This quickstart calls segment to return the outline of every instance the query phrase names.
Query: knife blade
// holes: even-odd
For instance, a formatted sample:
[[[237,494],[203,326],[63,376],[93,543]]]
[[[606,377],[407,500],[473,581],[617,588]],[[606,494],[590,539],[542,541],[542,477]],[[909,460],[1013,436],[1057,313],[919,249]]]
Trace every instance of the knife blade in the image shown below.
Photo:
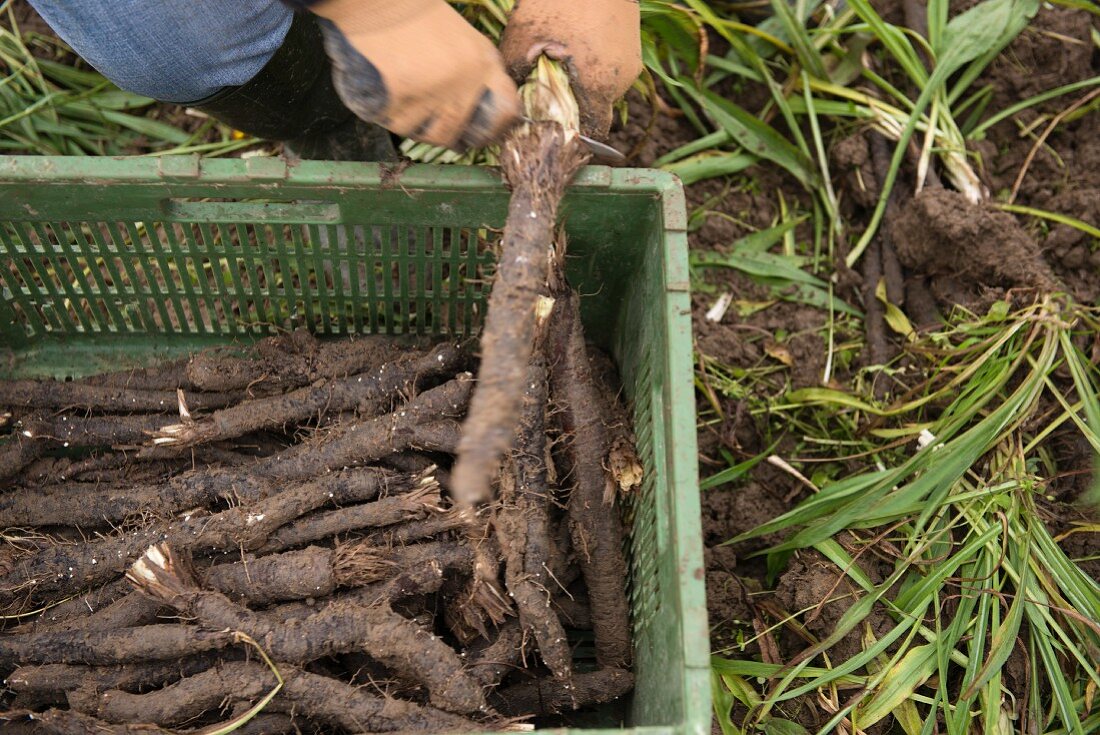
[[[585,135],[578,133],[578,136],[592,154],[596,158],[615,163],[625,163],[627,159],[624,154],[612,146]],[[526,116],[522,116],[523,121],[529,123],[534,123],[534,120]]]

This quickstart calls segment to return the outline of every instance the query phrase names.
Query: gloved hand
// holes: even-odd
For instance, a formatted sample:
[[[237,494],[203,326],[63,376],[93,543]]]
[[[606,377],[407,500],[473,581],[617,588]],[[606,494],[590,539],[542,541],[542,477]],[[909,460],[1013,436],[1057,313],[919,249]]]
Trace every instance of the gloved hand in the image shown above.
[[[453,149],[478,147],[494,141],[518,120],[520,105],[516,87],[506,73],[497,49],[443,0],[324,0],[309,5],[309,9],[320,17],[327,52],[333,62],[335,86],[344,103],[361,118],[381,125],[398,134]]]
[[[542,53],[563,62],[570,73],[580,109],[582,133],[600,139],[608,133],[612,118],[612,106],[630,87],[642,70],[639,0],[517,0],[517,4],[506,26],[501,46],[506,65],[516,79],[522,81]]]

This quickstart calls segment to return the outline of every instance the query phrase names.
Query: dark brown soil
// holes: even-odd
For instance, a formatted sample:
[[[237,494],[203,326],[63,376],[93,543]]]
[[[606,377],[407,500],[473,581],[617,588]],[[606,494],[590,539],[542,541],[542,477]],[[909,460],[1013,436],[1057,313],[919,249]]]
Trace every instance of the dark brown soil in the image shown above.
[[[1029,26],[991,66],[984,78],[995,90],[990,110],[997,110],[1051,88],[1095,77],[1100,69],[1100,61],[1090,35],[1099,25],[1096,17],[1086,12],[1066,8],[1044,7]],[[1020,187],[1015,203],[1076,217],[1095,227],[1100,223],[1100,118],[1094,110],[1073,121],[1060,124],[1035,154]],[[1054,223],[1044,224],[1021,218],[1049,265],[1080,302],[1093,302],[1100,297],[1100,251],[1087,235],[1069,226]],[[999,196],[1009,193],[1034,145],[1034,136],[1021,136],[1017,125],[1007,120],[990,129],[988,139],[977,146],[991,190]],[[1018,119],[1027,126],[1041,114],[1056,114],[1094,90],[1086,88],[1022,112]]]
[[[955,304],[974,306],[985,296],[990,301],[994,298],[989,289],[1028,288],[1046,292],[1063,289],[1042,256],[1034,237],[1025,232],[1015,217],[987,206],[970,204],[960,193],[945,189],[931,189],[924,191],[906,203],[889,227],[902,266],[931,278],[930,287],[946,311]]]
[[[778,582],[775,592],[775,603],[788,614],[802,614],[800,619],[811,633],[822,639],[833,633],[843,615],[857,599],[857,591],[835,566],[813,551],[798,553],[790,562]],[[860,625],[832,648],[828,654],[835,660],[843,661],[863,650],[863,631]],[[883,612],[877,611],[869,620],[875,635],[880,637],[892,627],[891,622]],[[884,579],[874,565],[860,564],[876,584]]]
[[[886,274],[891,297],[918,327],[933,325],[957,304],[983,313],[990,303],[1005,296],[1063,289],[1080,303],[1096,303],[1100,296],[1100,250],[1090,237],[1071,227],[970,204],[949,190],[930,188],[914,199],[911,170],[905,165],[885,231],[891,240],[882,262],[895,258],[901,274]],[[770,289],[733,270],[716,268],[701,271],[693,299],[694,342],[701,360],[711,359],[741,374],[739,389],[726,394],[716,385],[700,396],[700,474],[703,478],[776,445],[772,453],[789,459],[801,443],[798,428],[774,425],[766,410],[790,389],[823,386],[828,315],[820,309],[782,301],[760,308],[774,297]],[[723,542],[785,512],[807,496],[807,487],[789,474],[762,462],[739,481],[705,490],[702,498],[708,604],[713,649],[726,655],[784,663],[808,645],[787,627],[768,635],[760,634],[796,612],[810,635],[826,635],[851,603],[850,590],[838,581],[835,568],[813,553],[797,553],[775,578],[769,578],[764,556],[753,556],[781,538],[773,536],[730,547]],[[1091,38],[1100,21],[1086,11],[1044,6],[1030,27],[994,62],[978,83],[992,85],[991,113],[1050,88],[1100,75],[1100,57]],[[1100,227],[1100,118],[1093,100],[1089,113],[1060,124],[1034,156],[1014,203],[1063,213]],[[802,188],[770,166],[752,169],[729,180],[709,180],[687,187],[692,251],[726,251],[736,239],[776,224],[779,193],[791,207],[806,203]],[[849,129],[825,134],[843,214],[857,233],[880,196],[873,147],[863,131]],[[1054,441],[1060,475],[1050,485],[1053,502],[1040,509],[1054,533],[1064,533],[1097,516],[1076,502],[1092,484],[1094,452],[1068,437]],[[974,148],[981,173],[996,202],[1006,199],[1044,124],[1029,135],[1020,135],[1020,126],[1008,120],[992,128]],[[641,166],[698,136],[686,122],[666,115],[650,126],[650,107],[632,98],[630,124],[613,139],[620,150],[633,150]],[[861,366],[876,364],[861,325],[837,324],[835,343],[856,345],[847,355],[837,354],[829,386],[848,389]],[[1066,536],[1060,544],[1094,578],[1099,579],[1100,534],[1079,532]],[[856,308],[867,308],[864,274],[848,271],[835,261],[836,294]],[[1094,89],[1087,88],[1019,114],[1024,126],[1041,114],[1055,115]],[[817,702],[788,703],[789,715],[812,731],[824,724]],[[733,293],[735,304],[717,324],[703,316],[724,292]],[[863,647],[855,632],[829,653],[832,666]],[[895,0],[874,3],[891,22],[904,23],[902,4]],[[903,340],[885,329],[887,360],[903,354]],[[805,223],[795,230],[798,243],[812,241]],[[879,635],[890,624],[880,616],[871,620]],[[881,572],[870,563],[864,571],[880,582]],[[818,466],[801,463],[796,466],[809,476]],[[914,384],[918,372],[897,378]],[[637,144],[648,127],[651,137]],[[848,471],[862,468],[855,460]]]

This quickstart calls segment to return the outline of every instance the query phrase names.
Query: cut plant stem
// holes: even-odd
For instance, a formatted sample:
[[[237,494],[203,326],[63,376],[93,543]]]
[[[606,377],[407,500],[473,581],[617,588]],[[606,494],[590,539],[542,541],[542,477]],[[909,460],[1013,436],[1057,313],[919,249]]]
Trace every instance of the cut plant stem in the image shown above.
[[[542,56],[521,92],[528,117],[536,122],[520,125],[505,142],[500,159],[512,195],[482,339],[482,359],[478,382],[463,429],[453,476],[453,494],[458,507],[469,507],[489,499],[502,454],[511,446],[513,428],[519,416],[525,381],[536,329],[536,304],[546,285],[560,201],[569,182],[589,156],[578,135],[579,113],[564,68]]]

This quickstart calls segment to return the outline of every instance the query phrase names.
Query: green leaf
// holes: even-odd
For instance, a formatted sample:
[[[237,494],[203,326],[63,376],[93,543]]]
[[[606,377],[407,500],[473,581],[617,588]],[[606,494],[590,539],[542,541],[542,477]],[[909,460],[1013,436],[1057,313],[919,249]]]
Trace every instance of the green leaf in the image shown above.
[[[663,155],[654,161],[654,167],[661,168],[669,164],[679,161],[695,154],[701,153],[718,148],[730,142],[730,136],[722,129],[691,141]]]
[[[107,80],[97,72],[93,71],[78,69],[70,65],[42,58],[35,58],[35,63],[45,76],[58,85],[74,89],[79,88],[95,87],[102,84]]]
[[[820,78],[827,78],[828,74],[824,63],[819,52],[808,35],[804,24],[797,19],[788,0],[771,0],[771,5],[776,19],[780,22],[796,52],[799,62],[814,76]]]
[[[914,587],[911,597],[901,609],[904,614],[897,616],[897,624],[871,646],[841,662],[828,672],[782,694],[772,693],[776,701],[793,699],[820,688],[866,665],[892,646],[895,641],[920,622],[933,599],[933,592],[944,584],[945,580],[995,536],[996,532],[991,530],[971,539],[950,558],[929,569]],[[785,672],[784,685],[793,678],[812,657],[832,647],[869,614],[874,602],[878,601],[909,572],[908,566],[903,564],[871,594],[858,599],[840,618],[833,633],[800,655],[806,656],[802,663]]]
[[[794,39],[788,36],[788,27],[778,16],[772,15],[759,23],[756,27],[783,41],[794,44]],[[752,35],[746,35],[744,48],[741,52],[750,51],[756,54],[762,59],[770,59],[776,54],[776,47],[759,37]],[[821,0],[800,0],[792,4],[799,13],[794,19],[795,27],[805,27],[807,21],[821,4]]]
[[[950,5],[949,0],[928,0],[926,8],[926,14],[928,30],[928,39],[933,48],[939,48],[942,42],[941,41],[943,30],[948,21],[950,10]]]
[[[818,405],[837,405],[861,411],[874,415],[885,415],[884,410],[842,391],[826,388],[812,387],[791,391],[786,396],[786,402],[793,404]]]
[[[1000,626],[994,631],[990,644],[989,655],[976,675],[961,695],[962,699],[971,699],[992,678],[995,673],[999,672],[1014,650],[1023,618],[1026,592],[1029,583],[1030,565],[1025,563],[1021,572],[1021,576],[1017,583],[1017,593],[1014,597],[1007,616]],[[1021,557],[1026,558],[1029,553],[1030,541],[1024,545]]]
[[[993,59],[1025,28],[1040,7],[1040,0],[986,0],[952,19],[944,29],[940,45],[936,47],[939,63],[955,64],[950,44],[959,44],[960,49],[957,53],[969,57],[950,67],[942,82],[965,63],[975,60],[956,80],[947,98],[952,105],[968,89]]]
[[[943,30],[941,46],[934,48],[937,56],[936,76],[944,80],[964,64],[998,48],[1012,39],[1025,27],[1028,20],[1038,9],[1038,0],[985,0],[951,19]]]
[[[89,103],[99,108],[117,110],[130,110],[143,108],[156,104],[156,99],[135,94],[115,88],[109,88],[86,99]]]
[[[155,120],[110,109],[100,109],[87,102],[74,102],[64,105],[65,109],[75,116],[91,119],[99,119],[116,124],[145,136],[155,141],[161,141],[180,145],[192,139],[190,134],[171,125]]]
[[[649,2],[641,7],[642,23],[645,35],[651,39],[650,43],[660,47],[661,51],[671,54],[692,69],[696,68],[700,61],[700,44],[699,25],[688,12],[669,5],[655,5]]]
[[[712,669],[711,676],[711,686],[715,718],[718,723],[723,735],[743,735],[743,731],[732,722],[731,715],[734,700],[733,696],[723,683],[718,673]]]
[[[915,647],[906,652],[902,658],[887,671],[879,687],[857,705],[853,714],[853,720],[862,729],[868,728],[886,717],[908,700],[913,694],[932,674],[936,666],[936,646],[930,644]]]
[[[782,238],[784,231],[772,228],[764,233],[753,233],[761,238],[750,241],[741,240],[742,246],[729,253],[710,252],[696,252],[691,254],[691,268],[724,267],[738,270],[750,276],[756,281],[773,287],[773,296],[782,300],[810,305],[825,310],[830,309],[858,317],[862,316],[860,312],[829,292],[827,283],[802,269],[809,259],[798,256],[755,251],[762,243],[772,237]]]
[[[743,677],[733,674],[726,673],[720,674],[721,680],[724,684],[737,700],[750,709],[754,709],[760,705],[761,701],[760,697],[753,688]]]
[[[709,88],[730,75],[743,78],[756,83],[764,83],[764,78],[757,70],[750,68],[729,58],[712,55],[708,55],[706,59],[707,65],[716,70],[704,80],[704,86]]]
[[[693,253],[691,259],[694,266],[705,267],[726,267],[736,269],[751,275],[797,283],[806,283],[821,287],[828,285],[824,281],[802,270],[801,266],[805,263],[805,259],[798,256],[788,256],[756,252],[742,252],[736,250],[727,254],[711,251],[707,252]]]
[[[785,301],[805,304],[823,310],[830,310],[844,313],[857,318],[863,318],[863,313],[848,304],[834,294],[830,293],[827,288],[809,284],[795,284],[775,293],[777,297]]]
[[[1058,653],[1054,649],[1055,637],[1041,614],[1036,611],[1037,605],[1028,605],[1029,622],[1035,628],[1030,638],[1035,644],[1046,672],[1048,684],[1053,695],[1054,708],[1058,713],[1066,730],[1071,733],[1084,733],[1069,682],[1063,672]]]
[[[781,166],[797,179],[808,189],[812,190],[819,185],[819,177],[809,158],[774,129],[749,112],[732,102],[709,90],[701,90],[694,88],[689,80],[680,79],[685,89],[719,126],[723,129],[749,153],[771,161]]]
[[[851,7],[870,28],[873,34],[918,87],[922,88],[926,86],[928,79],[928,73],[922,61],[913,47],[911,42],[903,30],[885,21],[874,9],[868,0],[850,0]]]
[[[875,295],[884,308],[884,318],[890,328],[896,333],[904,337],[911,342],[916,339],[916,333],[903,311],[888,300],[885,281],[883,277],[876,286]]]
[[[781,674],[787,668],[782,665],[742,659],[728,659],[717,656],[711,656],[711,669],[724,674],[733,674],[741,677],[760,678],[773,678]],[[865,676],[848,675],[840,677],[837,681],[845,685],[856,686],[862,685],[867,680]],[[806,677],[814,677],[828,674],[830,669],[819,667],[813,667],[807,666],[802,669],[802,674]]]
[[[700,490],[707,490],[736,480],[745,475],[754,467],[766,458],[778,444],[778,439],[765,451],[745,461],[724,469],[700,482]]]
[[[828,80],[838,85],[845,87],[851,85],[858,80],[864,68],[863,57],[866,50],[874,38],[869,34],[860,33],[854,35],[845,46],[844,52],[829,74]]]
[[[808,731],[801,725],[792,721],[774,718],[769,718],[762,724],[763,732],[767,735],[809,735]]]
[[[1100,85],[1100,77],[1093,77],[1078,81],[1043,92],[1018,102],[997,112],[981,123],[969,133],[968,137],[974,139],[982,139],[986,130],[1004,120],[1013,117],[1021,111],[1049,100],[1082,89],[1089,89]]]
[[[733,243],[733,250],[742,253],[761,253],[766,251],[781,240],[785,234],[807,218],[805,216],[786,220],[777,225],[744,236]]]
[[[690,185],[702,180],[738,173],[746,169],[759,161],[757,157],[741,152],[713,151],[707,151],[661,166],[663,170],[677,175],[684,185]]]
[[[858,498],[893,475],[891,470],[881,470],[861,475],[855,475],[830,484],[791,510],[755,528],[738,535],[724,544],[735,544],[750,539],[789,529],[812,521],[823,516],[827,516],[843,506],[848,498]]]

